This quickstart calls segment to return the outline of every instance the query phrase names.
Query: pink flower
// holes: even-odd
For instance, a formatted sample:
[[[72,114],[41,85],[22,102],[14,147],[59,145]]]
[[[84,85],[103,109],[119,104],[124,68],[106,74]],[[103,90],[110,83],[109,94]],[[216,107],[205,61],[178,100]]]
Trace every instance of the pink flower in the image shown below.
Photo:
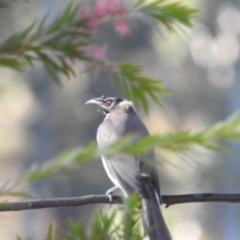
[[[102,60],[105,58],[106,53],[104,48],[100,47],[94,47],[92,51],[92,53],[95,59]]]
[[[122,14],[124,11],[121,0],[111,0],[113,1],[109,1],[108,7],[107,10],[108,14],[113,15],[118,14]]]
[[[101,18],[106,12],[108,7],[108,3],[104,0],[98,0],[94,8],[94,16],[98,18]]]
[[[124,36],[130,33],[130,31],[129,27],[124,19],[120,19],[116,21],[114,25],[116,31],[122,36]]]
[[[89,8],[87,6],[83,6],[81,9],[80,14],[80,19],[85,19],[89,17]]]

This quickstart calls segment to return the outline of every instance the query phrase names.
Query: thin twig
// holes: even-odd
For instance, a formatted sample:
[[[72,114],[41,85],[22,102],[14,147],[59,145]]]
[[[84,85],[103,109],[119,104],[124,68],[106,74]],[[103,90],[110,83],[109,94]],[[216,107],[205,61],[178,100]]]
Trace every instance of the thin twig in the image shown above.
[[[193,194],[173,195],[162,195],[163,203],[166,204],[166,208],[167,207],[171,205],[178,204],[187,203],[206,202],[215,202],[234,203],[240,203],[240,194],[233,194],[215,193],[195,193],[197,194]]]
[[[0,203],[0,212],[13,211],[27,210],[44,208],[59,207],[74,207],[83,205],[96,204],[110,204],[109,196],[105,195],[90,195],[86,196],[67,198],[56,198],[44,199],[30,200],[19,202],[4,203]],[[234,194],[212,193],[200,193],[196,194],[172,195],[163,195],[162,198],[163,204],[166,204],[166,207],[176,204],[188,203],[205,202],[215,202],[236,203],[240,203],[240,194]],[[121,204],[123,201],[121,196],[113,196],[112,204]]]

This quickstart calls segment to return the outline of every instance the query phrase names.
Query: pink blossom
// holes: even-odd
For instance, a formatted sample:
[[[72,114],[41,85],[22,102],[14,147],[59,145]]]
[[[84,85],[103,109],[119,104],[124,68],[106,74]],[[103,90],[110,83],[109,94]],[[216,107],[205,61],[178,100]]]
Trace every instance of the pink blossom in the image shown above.
[[[106,13],[108,6],[108,2],[107,4],[106,0],[98,0],[94,8],[94,15],[95,17],[100,18]]]
[[[122,36],[124,36],[128,34],[129,34],[130,30],[129,27],[124,19],[120,18],[122,19],[117,20],[114,25],[115,26],[115,30]]]
[[[113,1],[109,1],[108,7],[107,10],[108,14],[113,15],[119,14],[123,14],[125,11],[122,5],[122,4],[121,0],[111,0]]]
[[[83,6],[81,9],[80,14],[80,19],[85,19],[89,17],[89,8],[87,6]]]
[[[100,47],[94,47],[92,51],[92,53],[95,59],[101,60],[104,59],[105,55],[106,55],[105,50],[104,48]]]

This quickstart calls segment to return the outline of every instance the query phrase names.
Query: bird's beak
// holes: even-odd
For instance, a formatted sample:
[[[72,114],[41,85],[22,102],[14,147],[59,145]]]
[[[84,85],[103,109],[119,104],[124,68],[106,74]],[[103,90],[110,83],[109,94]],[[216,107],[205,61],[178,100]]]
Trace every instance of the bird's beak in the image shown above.
[[[94,98],[96,99],[92,99],[90,100],[85,103],[86,105],[89,104],[96,105],[100,105],[101,103],[100,99],[98,98]]]

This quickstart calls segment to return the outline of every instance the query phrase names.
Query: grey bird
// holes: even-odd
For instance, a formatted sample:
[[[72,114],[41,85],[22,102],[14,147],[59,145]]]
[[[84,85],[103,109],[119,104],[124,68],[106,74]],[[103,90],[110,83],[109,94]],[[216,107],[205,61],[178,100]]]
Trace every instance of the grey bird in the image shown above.
[[[147,236],[143,239],[156,240],[170,240],[171,238],[163,217],[159,207],[159,204],[161,200],[158,172],[154,166],[154,165],[149,162],[155,159],[154,151],[152,150],[143,155],[133,155],[125,153],[118,153],[110,156],[102,155],[102,162],[108,176],[115,186],[107,191],[107,194],[111,194],[115,189],[120,188],[126,197],[138,190],[142,203],[142,216],[144,232]],[[139,138],[150,135],[147,128],[136,113],[132,102],[121,98],[103,96],[98,98],[92,99],[86,102],[86,104],[92,104],[97,106],[104,113],[105,117],[103,121],[98,128],[97,133],[97,141],[99,149],[106,147],[122,138],[124,136],[129,134]]]

